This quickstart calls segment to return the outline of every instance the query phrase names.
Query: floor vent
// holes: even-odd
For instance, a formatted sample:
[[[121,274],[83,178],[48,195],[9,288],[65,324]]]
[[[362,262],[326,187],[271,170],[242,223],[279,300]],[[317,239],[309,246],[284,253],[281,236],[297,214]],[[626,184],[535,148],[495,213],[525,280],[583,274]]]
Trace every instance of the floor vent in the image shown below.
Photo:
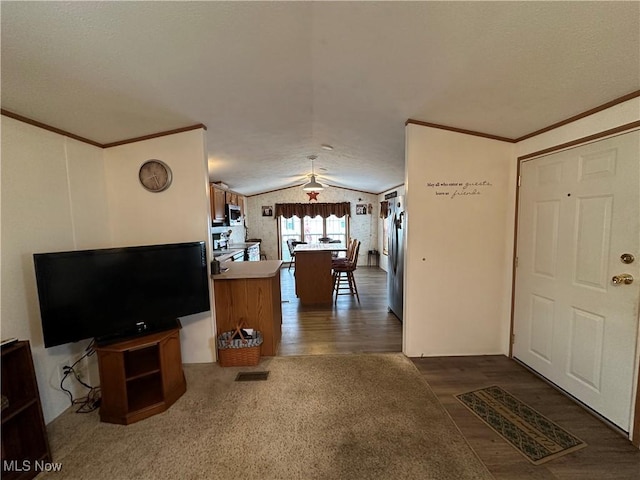
[[[269,375],[269,371],[258,371],[254,372],[239,372],[236,377],[234,381],[260,381],[267,380]]]

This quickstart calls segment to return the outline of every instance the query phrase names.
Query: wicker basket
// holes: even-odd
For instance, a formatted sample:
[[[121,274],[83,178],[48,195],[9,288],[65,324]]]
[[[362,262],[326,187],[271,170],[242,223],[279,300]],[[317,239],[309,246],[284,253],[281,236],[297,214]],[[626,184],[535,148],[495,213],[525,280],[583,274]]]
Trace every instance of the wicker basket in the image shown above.
[[[250,339],[232,339],[237,330],[223,333],[218,338],[217,347],[218,345],[218,361],[221,367],[244,366],[250,366],[259,365],[261,345],[263,342],[263,335],[259,332],[254,330],[254,338]]]

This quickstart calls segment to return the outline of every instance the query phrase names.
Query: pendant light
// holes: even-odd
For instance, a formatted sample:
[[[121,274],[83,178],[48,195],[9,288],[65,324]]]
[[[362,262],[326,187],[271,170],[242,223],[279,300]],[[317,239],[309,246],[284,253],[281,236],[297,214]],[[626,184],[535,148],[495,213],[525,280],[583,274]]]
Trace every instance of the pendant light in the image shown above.
[[[316,181],[316,179],[313,164],[314,160],[318,157],[315,155],[311,155],[307,158],[311,161],[312,170],[311,179],[308,183],[303,186],[303,190],[308,191],[320,191],[324,189],[323,185]]]

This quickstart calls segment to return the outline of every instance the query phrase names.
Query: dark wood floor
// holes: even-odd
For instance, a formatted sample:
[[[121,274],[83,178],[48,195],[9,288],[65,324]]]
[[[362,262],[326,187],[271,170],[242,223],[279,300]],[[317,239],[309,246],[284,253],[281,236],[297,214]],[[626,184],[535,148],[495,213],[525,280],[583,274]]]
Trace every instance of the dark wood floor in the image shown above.
[[[308,355],[342,353],[400,352],[402,348],[402,323],[387,310],[386,272],[378,268],[359,267],[355,273],[360,299],[359,304],[355,298],[347,295],[338,297],[338,302],[326,307],[302,306],[295,295],[294,268],[289,271],[286,266],[281,270],[282,306],[282,337],[279,355]]]
[[[555,480],[640,479],[640,452],[628,440],[547,384],[516,362],[504,356],[475,356],[471,357],[441,357],[412,359],[473,449],[497,480]],[[361,303],[347,296],[339,298],[337,304],[325,308],[301,307],[295,295],[293,269],[289,272],[285,266],[281,275],[283,310],[282,340],[279,355],[300,355],[340,353],[397,352],[402,351],[402,324],[387,310],[386,287],[386,272],[377,268],[357,268],[356,277]],[[490,385],[499,385],[587,443],[588,447],[537,466],[533,465],[455,399],[455,394]]]

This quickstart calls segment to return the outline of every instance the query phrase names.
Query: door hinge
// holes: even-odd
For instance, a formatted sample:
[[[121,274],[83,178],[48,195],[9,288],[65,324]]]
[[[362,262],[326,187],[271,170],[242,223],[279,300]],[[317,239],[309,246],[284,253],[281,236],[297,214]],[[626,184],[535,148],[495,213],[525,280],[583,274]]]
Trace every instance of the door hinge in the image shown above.
[[[520,187],[521,185],[521,177],[522,176],[518,175],[517,186]]]
[[[516,255],[515,260],[515,268],[518,268],[519,260],[519,259]]]
[[[511,343],[512,345],[515,344],[515,334],[511,334]]]

